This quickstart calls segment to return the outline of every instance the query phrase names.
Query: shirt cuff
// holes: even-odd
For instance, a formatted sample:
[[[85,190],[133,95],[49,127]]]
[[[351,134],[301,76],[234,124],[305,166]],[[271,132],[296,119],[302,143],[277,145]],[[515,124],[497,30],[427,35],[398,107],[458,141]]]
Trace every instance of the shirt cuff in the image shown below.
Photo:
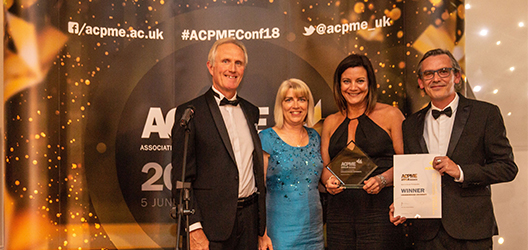
[[[455,177],[455,182],[462,183],[464,180],[464,174],[460,166],[461,165],[457,165],[459,169],[460,173],[460,176],[457,180]]]
[[[196,222],[189,226],[189,232],[191,232],[198,229],[202,229],[202,226],[200,222]]]

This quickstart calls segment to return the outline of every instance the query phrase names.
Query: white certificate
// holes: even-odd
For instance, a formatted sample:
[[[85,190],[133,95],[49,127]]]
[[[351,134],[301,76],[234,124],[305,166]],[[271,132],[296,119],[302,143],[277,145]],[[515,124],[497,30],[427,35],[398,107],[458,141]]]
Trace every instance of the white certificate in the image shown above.
[[[441,198],[441,176],[439,172],[433,168],[432,161],[436,155],[430,154],[407,154],[405,155],[394,155],[394,202],[395,210],[394,215],[409,218],[441,218],[442,209]]]

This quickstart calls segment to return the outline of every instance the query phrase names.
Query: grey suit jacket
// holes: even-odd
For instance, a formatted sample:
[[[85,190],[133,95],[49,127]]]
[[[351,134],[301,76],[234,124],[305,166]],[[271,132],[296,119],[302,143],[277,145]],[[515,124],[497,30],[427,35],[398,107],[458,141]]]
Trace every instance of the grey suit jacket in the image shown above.
[[[181,105],[177,109],[175,123],[172,134],[173,138],[172,177],[173,187],[175,186],[176,181],[181,180],[181,174],[183,158],[184,131],[179,125],[179,121],[185,109],[190,105],[194,106],[194,118],[189,122],[190,132],[187,156],[186,181],[191,183],[191,208],[195,210],[195,214],[190,216],[189,223],[201,222],[204,231],[209,240],[216,241],[222,241],[228,238],[234,226],[237,207],[239,180],[238,171],[230,139],[219,108],[214,98],[213,90],[209,89],[205,94]],[[263,158],[261,145],[256,128],[259,117],[259,108],[239,97],[240,105],[246,117],[255,149],[253,153],[253,170],[258,191],[259,223],[259,234],[263,235],[265,228],[265,191],[263,171]],[[178,190],[173,188],[173,194],[177,202],[179,198]]]
[[[453,177],[446,175],[442,176],[442,220],[424,219],[413,220],[414,238],[420,240],[429,240],[435,237],[442,224],[447,233],[454,238],[466,240],[474,240],[488,238],[498,233],[498,230],[493,210],[490,185],[496,183],[512,181],[518,172],[518,168],[514,161],[511,147],[507,138],[503,119],[497,106],[481,101],[471,100],[459,95],[460,99],[448,148],[447,156],[453,161],[460,166],[464,173],[464,183],[455,182]],[[430,105],[408,117],[403,124],[404,151],[408,154],[424,153],[428,152],[423,134],[425,117]]]

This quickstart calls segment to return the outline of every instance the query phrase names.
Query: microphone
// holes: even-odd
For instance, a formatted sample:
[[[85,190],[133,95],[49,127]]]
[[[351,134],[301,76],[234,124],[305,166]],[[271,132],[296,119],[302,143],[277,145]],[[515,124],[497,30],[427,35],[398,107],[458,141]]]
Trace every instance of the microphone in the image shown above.
[[[194,113],[194,106],[190,105],[189,105],[184,112],[180,120],[180,126],[183,127],[187,127],[189,122],[193,117]]]

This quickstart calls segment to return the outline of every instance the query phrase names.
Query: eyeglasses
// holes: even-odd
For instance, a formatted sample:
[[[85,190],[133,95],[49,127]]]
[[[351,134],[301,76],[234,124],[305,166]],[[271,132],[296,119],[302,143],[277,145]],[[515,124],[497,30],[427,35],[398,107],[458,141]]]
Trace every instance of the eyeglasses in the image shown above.
[[[439,77],[444,78],[449,77],[451,73],[451,71],[455,70],[455,68],[440,68],[442,69],[434,70],[427,70],[423,72],[420,73],[419,76],[423,77],[424,80],[429,80],[433,78],[434,78],[435,73],[438,73]]]

